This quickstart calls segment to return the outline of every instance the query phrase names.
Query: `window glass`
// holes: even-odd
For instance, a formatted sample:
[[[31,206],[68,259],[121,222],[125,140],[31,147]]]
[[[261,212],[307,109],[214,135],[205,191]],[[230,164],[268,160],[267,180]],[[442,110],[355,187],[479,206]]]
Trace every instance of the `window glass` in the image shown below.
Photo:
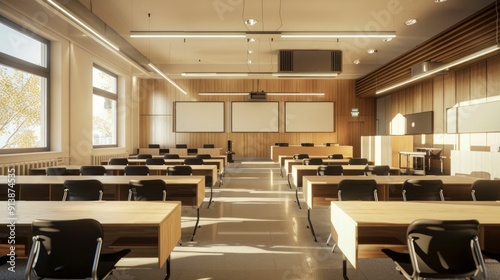
[[[107,146],[117,146],[117,76],[99,67],[94,65],[93,70],[93,145],[102,147]]]

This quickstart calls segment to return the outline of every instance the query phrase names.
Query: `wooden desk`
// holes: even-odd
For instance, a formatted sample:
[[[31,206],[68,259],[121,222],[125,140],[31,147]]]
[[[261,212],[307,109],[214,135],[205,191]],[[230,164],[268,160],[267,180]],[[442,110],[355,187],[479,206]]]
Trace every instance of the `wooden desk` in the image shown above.
[[[150,257],[157,257],[159,269],[163,266],[181,237],[181,202],[165,202],[101,201],[90,202],[76,201],[67,202],[57,201],[15,201],[15,211],[16,239],[25,238],[31,241],[31,222],[36,219],[44,219],[57,220],[91,218],[100,222],[104,228],[103,251],[110,251],[109,247],[114,240],[120,237],[155,238],[157,242],[157,248],[147,251],[143,250],[137,251],[131,248],[132,252],[127,256]],[[7,201],[0,201],[0,212],[2,217],[10,217],[7,212]],[[31,245],[30,244],[26,244],[25,251],[28,256]],[[8,222],[5,218],[0,223],[4,228]]]
[[[380,201],[386,201],[390,200],[389,194],[390,188],[396,185],[400,186],[408,179],[441,179],[443,182],[443,189],[447,199],[454,198],[465,200],[471,200],[470,192],[470,188],[473,182],[479,178],[466,177],[464,176],[413,176],[372,176],[303,176],[303,182],[304,182],[302,191],[304,200],[307,206],[307,216],[310,229],[315,241],[316,237],[312,223],[311,216],[311,209],[320,206],[330,206],[331,200],[337,200],[338,194],[338,185],[341,180],[348,179],[374,179],[377,183],[377,194]],[[298,202],[298,196],[296,192],[296,197]]]
[[[223,174],[224,170],[224,159],[220,159],[214,158],[212,159],[204,159],[203,161],[204,165],[216,165],[218,170],[220,174]],[[184,163],[184,159],[165,159],[165,165],[183,165]],[[134,165],[134,164],[139,165],[145,165],[146,161],[146,159],[135,159],[131,158],[133,159],[128,159],[129,163],[129,164]]]
[[[353,146],[315,146],[311,147],[303,146],[296,146],[281,147],[279,146],[271,146],[271,157],[272,161],[277,162],[280,155],[287,155],[292,156],[295,154],[307,154],[311,156],[326,156],[329,154],[342,154],[346,157],[353,157]]]
[[[193,175],[200,176],[210,176],[214,178],[212,187],[217,184],[218,173],[216,165],[191,165],[193,171]],[[168,167],[172,167],[174,165],[148,165],[150,171],[150,175],[165,175]],[[126,165],[103,165],[107,171],[107,175],[122,175]],[[29,171],[31,175],[46,175],[46,171],[47,167],[41,167],[39,168],[33,168]],[[50,166],[53,167],[64,167],[73,174],[79,172],[81,165],[68,165],[66,166]]]
[[[383,248],[397,248],[406,249],[407,245],[405,240],[406,230],[409,224],[417,219],[459,220],[470,219],[477,219],[481,224],[480,243],[487,249],[498,244],[498,239],[488,233],[492,231],[496,231],[500,225],[500,202],[494,202],[380,202],[344,202],[331,202],[331,210],[332,236],[345,257],[356,269],[358,265],[358,258],[386,257],[379,251]],[[377,242],[385,236],[393,236],[402,240],[403,245],[383,244]],[[344,274],[346,274],[346,263],[344,259]]]

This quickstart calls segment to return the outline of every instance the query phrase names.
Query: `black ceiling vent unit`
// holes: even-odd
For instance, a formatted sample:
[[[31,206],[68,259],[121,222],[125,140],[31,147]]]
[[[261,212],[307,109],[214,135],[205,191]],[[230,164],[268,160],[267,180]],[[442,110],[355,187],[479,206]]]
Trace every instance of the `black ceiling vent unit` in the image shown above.
[[[265,101],[267,97],[267,93],[263,91],[259,92],[250,92],[248,96],[249,100],[254,101]]]
[[[342,51],[338,50],[279,50],[279,72],[284,73],[335,73],[340,74],[342,71]]]

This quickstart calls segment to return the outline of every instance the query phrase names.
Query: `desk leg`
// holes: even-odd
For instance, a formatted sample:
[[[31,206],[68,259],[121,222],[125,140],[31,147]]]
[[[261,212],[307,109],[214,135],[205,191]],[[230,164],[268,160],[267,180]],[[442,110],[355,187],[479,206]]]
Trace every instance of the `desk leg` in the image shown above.
[[[311,208],[308,208],[307,217],[308,217],[309,227],[311,230],[312,234],[314,238],[314,241],[317,242],[317,240],[313,227],[312,222],[310,218],[310,212]]]
[[[287,174],[287,182],[290,189],[292,189],[290,181],[290,174]]]
[[[298,187],[296,187],[296,199],[299,209],[301,209],[301,207],[298,195]]]
[[[166,266],[166,275],[164,279],[166,280],[170,279],[171,271],[170,265],[171,263],[171,256],[169,255],[168,259],[167,257]]]
[[[196,224],[195,224],[193,233],[191,241],[194,241],[194,237],[196,233],[198,227],[199,221],[199,208],[197,208],[197,219]]]
[[[349,279],[347,275],[347,262],[346,258],[344,254],[342,254],[343,270],[342,269],[343,273],[343,279]]]
[[[209,202],[207,208],[208,210],[210,206],[212,201],[213,193],[213,187],[215,186],[210,186],[210,197]]]

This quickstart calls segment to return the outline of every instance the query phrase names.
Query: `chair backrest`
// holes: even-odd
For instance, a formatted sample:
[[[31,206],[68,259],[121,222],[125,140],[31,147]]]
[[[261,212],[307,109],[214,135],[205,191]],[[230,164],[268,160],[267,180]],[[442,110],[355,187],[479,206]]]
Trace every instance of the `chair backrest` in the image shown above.
[[[314,143],[304,142],[305,143],[301,143],[301,146],[309,147],[313,147],[314,145]]]
[[[477,180],[472,184],[471,189],[471,193],[473,201],[496,201],[500,200],[500,180]]]
[[[106,173],[106,168],[103,166],[96,165],[94,166],[90,165],[88,166],[81,166],[80,169],[80,174],[83,175],[105,175]]]
[[[489,180],[491,179],[491,174],[489,172],[483,171],[471,171],[470,174],[470,176],[479,178]]]
[[[203,165],[203,159],[201,158],[185,158],[184,160],[184,164],[187,165]]]
[[[288,143],[284,142],[278,142],[280,143],[275,143],[275,146],[283,147],[287,147],[290,145]]]
[[[158,179],[153,179],[151,180],[130,181],[129,186],[129,193],[128,200],[139,201],[166,201],[167,195],[167,186],[164,180]]]
[[[487,279],[483,260],[478,240],[479,222],[476,220],[457,220],[451,221],[429,220],[415,220],[407,228],[408,247],[411,261],[414,268],[414,279],[431,278],[462,278],[475,277],[481,270],[485,273],[481,279]]]
[[[187,144],[176,144],[176,146],[174,147],[179,148],[187,148]]]
[[[210,159],[212,158],[210,154],[198,154],[194,157],[198,158],[205,159]]]
[[[33,220],[32,227],[33,243],[27,266],[26,275],[30,275],[32,268],[38,277],[46,278],[75,279],[94,277],[93,279],[97,279],[97,270],[103,235],[103,230],[101,224],[97,221],[93,219],[80,219],[78,220],[60,220],[56,221],[42,220]]]
[[[94,179],[88,179],[84,180],[64,180],[64,191],[62,201],[89,201],[102,200],[103,192],[103,187],[102,183],[98,180]]]
[[[66,167],[47,167],[46,170],[46,175],[49,176],[61,176],[66,175],[67,170]]]
[[[294,154],[293,157],[293,159],[302,159],[309,158],[309,155],[307,154]]]
[[[343,174],[343,169],[342,165],[328,165],[326,166],[319,166],[317,170],[317,175],[320,176],[339,176]]]
[[[367,166],[365,169],[366,176],[367,175],[377,175],[381,176],[386,175],[390,175],[390,167],[387,165],[377,165],[375,166]]]
[[[203,144],[203,148],[215,148],[215,145],[213,144]]]
[[[349,163],[347,164],[352,165],[366,165],[368,164],[368,160],[365,158],[351,158],[350,160],[349,158]]]
[[[148,148],[158,148],[159,149],[160,148],[160,144],[148,144]]]
[[[192,167],[188,165],[177,165],[175,166],[169,166],[167,169],[167,175],[192,175]]]
[[[323,160],[320,158],[307,158],[309,159],[304,159],[304,162],[302,162],[306,165],[321,165],[323,164]]]
[[[128,163],[129,163],[127,158],[111,158],[108,163],[110,165],[128,165]]]
[[[426,180],[413,179],[409,179],[404,182],[402,187],[403,191],[403,200],[408,201],[414,200],[419,201],[444,201],[443,191],[442,188],[443,184],[441,180],[436,179]]]
[[[149,175],[149,167],[145,165],[126,165],[124,169],[124,175]]]
[[[137,157],[137,159],[145,159],[152,158],[152,155],[150,154],[138,154]]]
[[[343,154],[329,154],[328,157],[328,159],[343,159]]]
[[[180,156],[177,154],[165,154],[164,157],[164,159],[180,159]]]
[[[146,165],[164,165],[165,163],[165,159],[163,158],[149,158],[147,159],[146,160]]]
[[[339,182],[338,187],[338,201],[350,201],[354,200],[367,201],[378,201],[377,190],[377,184],[375,180],[371,179],[344,179]]]

